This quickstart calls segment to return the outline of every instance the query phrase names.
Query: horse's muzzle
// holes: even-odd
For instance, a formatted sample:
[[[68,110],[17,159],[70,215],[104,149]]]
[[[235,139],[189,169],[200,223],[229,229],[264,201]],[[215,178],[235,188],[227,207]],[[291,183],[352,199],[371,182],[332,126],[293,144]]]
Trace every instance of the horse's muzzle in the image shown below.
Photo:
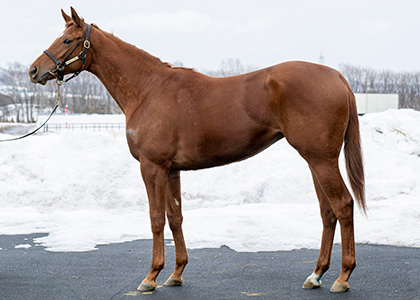
[[[29,71],[30,80],[34,83],[36,83],[39,81],[36,79],[39,72],[38,68],[36,67],[38,66],[33,66]]]
[[[44,85],[45,85],[48,80],[48,76],[52,76],[50,72],[46,72],[40,76],[39,75],[39,69],[36,65],[31,67],[28,73],[29,73],[30,81],[33,83],[38,83]]]

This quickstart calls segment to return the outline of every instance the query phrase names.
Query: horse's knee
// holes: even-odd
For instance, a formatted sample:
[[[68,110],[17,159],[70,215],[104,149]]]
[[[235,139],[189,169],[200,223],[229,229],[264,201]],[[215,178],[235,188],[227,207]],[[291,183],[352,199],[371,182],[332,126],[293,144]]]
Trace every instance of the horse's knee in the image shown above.
[[[175,231],[180,229],[181,228],[182,228],[183,219],[182,215],[176,215],[178,214],[169,215],[169,213],[167,217],[168,219],[169,226],[171,230],[171,231]]]
[[[164,231],[165,222],[165,218],[163,217],[152,215],[151,216],[151,225],[152,233],[156,234]]]

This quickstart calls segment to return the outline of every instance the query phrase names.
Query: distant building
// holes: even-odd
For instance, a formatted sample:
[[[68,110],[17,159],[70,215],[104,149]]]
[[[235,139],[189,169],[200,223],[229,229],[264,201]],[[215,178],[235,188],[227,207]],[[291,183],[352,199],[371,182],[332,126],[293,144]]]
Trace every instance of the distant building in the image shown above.
[[[13,103],[12,99],[8,96],[0,93],[0,107],[9,106],[7,105],[13,104]]]
[[[363,94],[355,93],[357,109],[360,116],[367,113],[377,112],[381,112],[390,109],[398,109],[399,101],[398,94],[377,94],[371,93]]]

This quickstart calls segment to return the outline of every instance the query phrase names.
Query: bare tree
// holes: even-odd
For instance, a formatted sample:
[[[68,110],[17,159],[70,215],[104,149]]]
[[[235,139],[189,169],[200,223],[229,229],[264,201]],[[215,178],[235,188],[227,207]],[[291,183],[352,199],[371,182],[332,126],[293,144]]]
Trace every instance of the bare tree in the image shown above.
[[[101,82],[93,75],[87,72],[82,72],[77,78],[66,83],[63,87],[63,99],[65,104],[69,105],[69,109],[74,113],[122,113],[115,101],[113,101],[111,96]]]
[[[399,95],[399,107],[404,108],[411,108],[420,110],[420,72],[399,72],[399,73],[387,70],[379,72],[369,68],[352,66],[352,65],[345,64],[340,66],[340,70],[348,81],[354,93],[394,93]]]
[[[243,66],[239,59],[235,58],[228,58],[227,60],[223,60],[220,64],[220,68],[218,70],[214,71],[208,71],[204,72],[211,76],[218,77],[222,77],[238,75],[253,71],[257,69],[256,67],[250,66]]]
[[[12,105],[13,103],[10,97],[6,95],[2,94],[0,94],[0,122],[7,122],[11,120],[12,120],[11,112],[10,109],[9,105]]]
[[[24,66],[17,62],[9,64],[9,67],[7,71],[10,82],[10,84],[7,89],[8,89],[8,94],[12,101],[15,107],[16,118],[16,122],[21,122],[25,121],[29,122],[32,121],[32,107],[31,103],[32,99],[29,95],[26,84],[23,80]],[[24,112],[26,107],[26,113]]]
[[[380,93],[395,93],[396,90],[398,90],[398,85],[397,87],[398,81],[398,75],[394,72],[385,70],[380,72],[379,73],[377,77],[378,83],[377,92]]]

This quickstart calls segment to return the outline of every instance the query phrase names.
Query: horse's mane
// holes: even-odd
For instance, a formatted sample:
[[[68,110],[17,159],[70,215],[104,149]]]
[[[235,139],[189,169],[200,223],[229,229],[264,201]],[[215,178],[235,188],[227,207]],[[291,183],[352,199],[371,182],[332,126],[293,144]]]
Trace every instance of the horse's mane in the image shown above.
[[[196,72],[195,71],[194,69],[180,66],[175,66],[167,62],[163,62],[160,58],[156,57],[132,44],[125,41],[116,36],[112,33],[109,33],[105,31],[100,29],[96,24],[92,24],[92,26],[98,29],[104,34],[114,40],[128,48],[129,50],[133,52],[133,55],[141,55],[143,59],[145,59],[151,63],[161,65],[168,68],[176,69],[180,69],[192,71]]]

